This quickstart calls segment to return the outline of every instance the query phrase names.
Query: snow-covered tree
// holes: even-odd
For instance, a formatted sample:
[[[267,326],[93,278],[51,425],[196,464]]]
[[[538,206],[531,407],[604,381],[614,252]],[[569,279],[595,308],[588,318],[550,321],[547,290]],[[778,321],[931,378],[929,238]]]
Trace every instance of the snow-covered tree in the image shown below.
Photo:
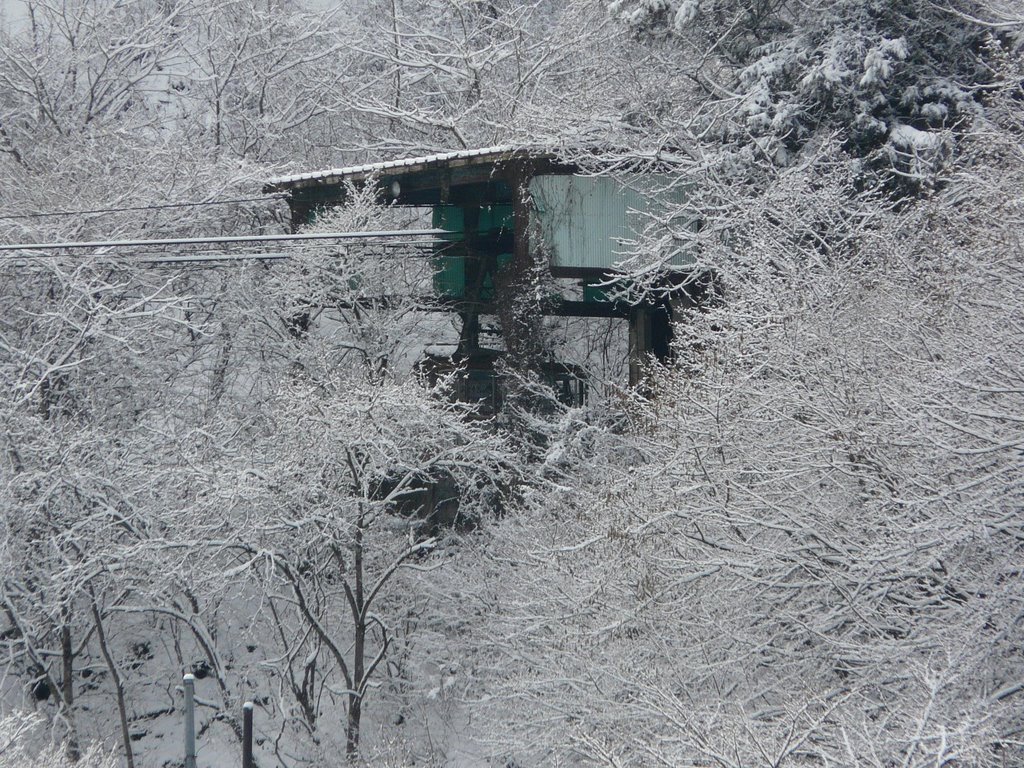
[[[965,132],[998,77],[991,66],[994,49],[1011,48],[1021,19],[996,2],[897,3],[854,0],[839,3],[737,2],[617,0],[609,4],[612,13],[640,32],[668,37],[699,54],[683,60],[687,75],[704,91],[709,102],[726,105],[731,119],[724,135],[752,140],[760,152],[785,165],[816,134],[837,132],[848,150],[869,160],[870,164],[929,178],[949,156],[952,136]],[[713,119],[716,110],[705,108],[703,120]]]
[[[484,680],[465,681],[468,701],[482,700],[494,719],[489,734],[503,753],[530,762],[623,765],[1005,765],[1020,761],[1020,637],[1021,477],[1020,242],[1020,138],[1019,81],[1010,76],[947,173],[943,191],[909,205],[861,188],[861,164],[837,148],[822,151],[817,161],[777,173],[772,187],[734,194],[730,227],[698,232],[699,264],[719,276],[723,299],[686,314],[677,325],[677,365],[657,375],[650,405],[623,409],[633,426],[618,440],[575,430],[551,449],[584,465],[504,523],[488,547],[487,580],[460,589],[460,614],[477,618],[482,647],[474,658]]]
[[[369,1],[322,14],[295,3],[33,2],[0,44],[0,231],[7,242],[280,231],[284,208],[250,200],[269,163],[322,164],[356,157],[498,143],[564,145],[568,155],[631,171],[656,168],[686,199],[638,237],[630,265],[634,288],[659,290],[666,257],[683,247],[710,301],[677,317],[675,367],[653,371],[648,390],[588,410],[522,409],[536,440],[520,455],[497,433],[411,376],[422,341],[451,331],[418,300],[430,287],[430,261],[376,243],[294,249],[289,260],[212,269],[145,264],[137,254],[6,258],[0,266],[0,553],[0,643],[9,662],[3,695],[49,715],[69,757],[95,738],[121,743],[128,762],[151,760],[159,733],[177,728],[180,673],[200,671],[201,739],[233,749],[240,701],[257,700],[264,751],[286,765],[393,743],[422,759],[411,712],[430,725],[451,714],[504,757],[540,763],[779,765],[1007,765],[1021,759],[1020,742],[1021,253],[1020,13],[1010,2],[661,2],[569,3]],[[417,222],[351,191],[348,210],[318,219],[324,229],[400,228]]]
[[[40,768],[113,768],[117,763],[117,759],[97,746],[92,746],[73,761],[68,759],[65,754],[66,750],[59,744],[51,744],[45,733],[45,724],[42,718],[36,715],[15,711],[0,717],[0,767],[11,768],[30,765]]]

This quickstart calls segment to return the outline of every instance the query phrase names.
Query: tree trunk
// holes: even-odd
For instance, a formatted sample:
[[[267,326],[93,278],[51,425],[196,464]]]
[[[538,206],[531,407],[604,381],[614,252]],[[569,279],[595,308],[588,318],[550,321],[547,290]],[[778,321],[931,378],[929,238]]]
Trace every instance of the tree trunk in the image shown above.
[[[76,763],[81,755],[78,739],[73,717],[74,690],[73,671],[74,650],[72,641],[70,625],[66,623],[61,626],[60,635],[62,669],[61,690],[60,694],[67,720],[68,734],[66,752],[69,760]]]
[[[361,697],[355,692],[350,692],[346,731],[346,755],[350,762],[354,761],[358,754],[359,733],[361,714]]]
[[[135,768],[134,760],[127,715],[123,681],[108,646],[101,615],[95,602],[93,600],[91,607],[99,644],[114,686],[127,768]]]
[[[352,676],[353,689],[349,694],[349,700],[346,735],[346,754],[350,761],[354,759],[358,752],[361,705],[365,668],[364,654],[365,650],[366,629],[363,576],[362,529],[362,519],[360,518],[356,531],[353,557],[355,610]]]

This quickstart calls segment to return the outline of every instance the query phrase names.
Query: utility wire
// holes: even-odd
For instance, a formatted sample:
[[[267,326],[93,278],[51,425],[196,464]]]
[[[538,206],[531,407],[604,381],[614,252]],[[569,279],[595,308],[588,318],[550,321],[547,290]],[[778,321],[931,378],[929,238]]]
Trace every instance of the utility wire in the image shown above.
[[[139,263],[151,265],[166,264],[184,264],[214,262],[227,262],[251,260],[271,261],[289,259],[288,253],[248,253],[232,254],[214,253],[210,254],[202,253],[197,254],[171,255],[138,254],[136,259]]]
[[[111,248],[164,246],[175,245],[216,245],[242,243],[322,240],[369,239],[381,239],[428,236],[435,237],[446,234],[445,230],[435,229],[318,233],[235,236],[196,238],[146,239],[97,241],[78,241],[47,243],[0,244],[0,251],[32,251],[61,250],[81,248]]]
[[[111,265],[139,264],[147,266],[228,266],[236,263],[253,262],[273,262],[296,259],[293,255],[280,252],[253,252],[237,253],[209,252],[201,251],[189,254],[171,253],[161,253],[157,251],[142,251],[113,258],[111,254],[90,254],[99,258],[112,257],[102,263]],[[51,261],[39,255],[10,255],[0,259],[0,271],[10,268],[31,268]]]
[[[287,199],[287,195],[280,194],[278,195],[265,195],[258,197],[177,203],[159,204],[113,208],[103,208],[79,210],[44,212],[0,215],[0,220],[7,220],[82,215],[155,210],[207,206],[252,202],[266,202]]]

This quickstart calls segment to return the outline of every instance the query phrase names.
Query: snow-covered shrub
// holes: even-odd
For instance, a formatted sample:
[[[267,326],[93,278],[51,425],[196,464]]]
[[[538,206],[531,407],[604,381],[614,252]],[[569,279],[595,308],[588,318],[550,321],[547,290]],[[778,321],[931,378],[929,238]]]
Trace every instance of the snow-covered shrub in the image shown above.
[[[98,745],[91,745],[82,750],[70,747],[67,743],[54,743],[49,737],[44,717],[34,713],[15,711],[0,717],[0,768],[108,768],[115,768],[119,763],[115,755]]]

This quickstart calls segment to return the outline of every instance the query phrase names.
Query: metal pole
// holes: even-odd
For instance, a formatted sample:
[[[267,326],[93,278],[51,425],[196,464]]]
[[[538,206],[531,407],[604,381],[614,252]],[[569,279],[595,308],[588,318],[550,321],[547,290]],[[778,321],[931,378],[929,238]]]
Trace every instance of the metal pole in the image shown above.
[[[185,674],[183,678],[185,699],[185,751],[184,768],[196,768],[196,747],[194,713],[194,691],[195,677],[191,674]]]
[[[254,768],[253,757],[253,702],[248,701],[243,704],[243,729],[242,752],[242,768]]]

